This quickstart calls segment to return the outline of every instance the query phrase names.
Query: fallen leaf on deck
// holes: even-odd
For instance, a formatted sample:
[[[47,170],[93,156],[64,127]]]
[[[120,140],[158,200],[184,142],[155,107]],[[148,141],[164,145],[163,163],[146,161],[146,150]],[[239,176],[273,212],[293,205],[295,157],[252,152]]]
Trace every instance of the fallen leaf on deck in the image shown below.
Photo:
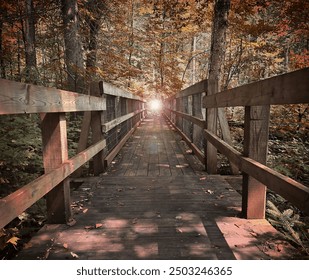
[[[206,180],[207,179],[206,175],[205,177],[200,177],[199,181],[200,180]]]
[[[95,228],[100,228],[104,225],[101,223],[97,223],[95,226]]]
[[[17,237],[12,237],[5,243],[9,243],[16,246],[17,246],[18,239],[19,240],[21,239]]]
[[[88,210],[88,208],[87,208],[83,210],[83,213],[86,213]]]
[[[63,246],[65,249],[68,249],[68,244],[66,243],[64,243]]]
[[[78,259],[80,257],[78,255],[73,252],[71,252],[72,257]]]

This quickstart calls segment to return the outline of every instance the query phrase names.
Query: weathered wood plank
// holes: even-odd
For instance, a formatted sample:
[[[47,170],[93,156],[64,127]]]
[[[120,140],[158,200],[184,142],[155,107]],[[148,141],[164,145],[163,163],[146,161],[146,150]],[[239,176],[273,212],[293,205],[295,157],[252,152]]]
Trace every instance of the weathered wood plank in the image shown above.
[[[268,147],[269,129],[270,105],[265,106],[245,106],[244,147],[244,156],[255,160],[265,165],[266,163]],[[242,206],[242,210],[245,217],[249,219],[265,219],[266,201],[266,186],[262,184],[248,174],[244,174],[243,179]]]
[[[205,135],[208,141],[212,142],[220,152],[226,156],[242,171],[248,174],[256,179],[265,185],[270,189],[274,191],[289,201],[296,206],[301,210],[309,214],[309,188],[290,178],[281,174],[262,164],[252,159],[243,156],[242,154],[226,143],[217,136],[210,132],[205,129]]]
[[[171,112],[172,112],[178,116],[179,116],[185,119],[190,121],[195,124],[201,127],[202,128],[204,128],[205,124],[205,120],[198,118],[188,114],[173,110],[166,108],[164,109]],[[168,115],[166,114],[165,114],[166,116]]]
[[[99,142],[89,147],[89,148],[70,159],[66,161],[59,167],[40,177],[28,184],[11,194],[1,199],[0,200],[0,229],[6,225],[16,217],[45,195],[66,178],[72,174],[76,170],[88,161],[95,155],[103,149],[106,145],[105,139]]]
[[[102,141],[100,140],[104,140],[104,136],[102,132],[101,125],[102,127],[101,120],[101,112],[96,111],[92,111],[91,114],[91,120],[90,124],[92,133],[92,143],[96,143]],[[104,167],[103,150],[100,151],[100,152],[96,154],[93,158],[93,165],[94,175],[98,175],[104,171]],[[90,95],[92,96],[96,96],[98,97],[103,95],[102,84],[103,83],[92,83],[90,86]]]
[[[45,174],[59,167],[64,161],[68,160],[68,153],[66,121],[64,113],[54,113],[52,114],[48,113],[43,116],[41,125],[42,131],[43,155],[43,159]],[[60,223],[67,223],[71,217],[70,200],[70,186],[68,180],[64,180],[46,195],[47,209],[47,220],[49,224]]]
[[[7,114],[41,113],[67,112],[88,111],[99,111],[106,110],[106,102],[104,98],[98,97],[90,97],[90,96],[62,90],[27,84],[10,81],[8,80],[0,79],[0,115]]]
[[[203,80],[203,81],[197,83],[187,88],[182,90],[174,96],[172,97],[175,98],[185,97],[187,96],[201,93],[206,91],[207,89],[207,85],[208,81],[207,80]]]
[[[134,94],[119,88],[113,85],[106,82],[103,82],[103,90],[105,94],[121,97],[122,97],[130,99],[138,100],[144,102],[146,101],[141,97],[137,95],[134,95]]]
[[[206,108],[222,107],[243,106],[268,105],[291,104],[309,103],[309,68],[299,70],[267,79],[224,91],[211,96],[205,96],[203,100],[203,106]]]
[[[129,113],[123,116],[117,118],[109,122],[103,124],[102,127],[103,132],[107,132],[109,131],[118,125],[131,118],[138,114],[143,112],[145,110],[143,109],[139,109],[141,110],[137,110],[131,113]]]

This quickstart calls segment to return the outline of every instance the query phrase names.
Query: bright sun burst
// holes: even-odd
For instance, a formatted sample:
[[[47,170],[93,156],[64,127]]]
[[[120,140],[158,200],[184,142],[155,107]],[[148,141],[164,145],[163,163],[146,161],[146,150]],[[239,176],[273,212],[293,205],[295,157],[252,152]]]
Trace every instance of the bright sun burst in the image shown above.
[[[162,102],[161,101],[157,99],[154,99],[149,102],[150,108],[152,111],[156,111],[156,112],[161,110],[162,106]]]

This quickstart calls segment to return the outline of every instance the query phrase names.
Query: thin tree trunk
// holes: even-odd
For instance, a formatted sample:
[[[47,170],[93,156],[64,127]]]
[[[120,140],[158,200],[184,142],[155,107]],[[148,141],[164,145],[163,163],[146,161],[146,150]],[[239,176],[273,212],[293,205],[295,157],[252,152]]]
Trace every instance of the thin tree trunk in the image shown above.
[[[3,48],[3,42],[2,38],[3,34],[3,23],[1,19],[0,21],[0,65],[1,71],[0,69],[1,73],[1,78],[5,79],[6,77],[6,72],[4,59]]]
[[[78,6],[76,0],[61,0],[62,6],[62,15],[64,27],[65,56],[66,69],[67,73],[67,86],[69,90],[74,91],[81,93],[85,91],[84,84],[84,66],[82,52],[82,47],[79,29]]]
[[[38,81],[38,77],[37,64],[36,56],[35,37],[35,16],[33,2],[32,0],[26,0],[25,2],[26,8],[25,6],[26,14],[26,15],[24,23],[24,35],[25,53],[26,67],[24,72],[25,78],[25,82],[30,83],[34,83],[35,85]]]
[[[225,48],[226,42],[226,32],[228,24],[227,20],[230,4],[230,0],[216,0],[215,2],[212,32],[209,73],[208,82],[208,89],[207,94],[209,95],[216,94],[219,90],[219,86],[221,82],[222,78],[222,66],[224,62]],[[217,151],[215,147],[208,142],[206,149],[206,168],[209,173],[217,173]],[[211,132],[217,134],[217,119],[218,111],[216,108],[207,109],[206,123],[207,129]]]

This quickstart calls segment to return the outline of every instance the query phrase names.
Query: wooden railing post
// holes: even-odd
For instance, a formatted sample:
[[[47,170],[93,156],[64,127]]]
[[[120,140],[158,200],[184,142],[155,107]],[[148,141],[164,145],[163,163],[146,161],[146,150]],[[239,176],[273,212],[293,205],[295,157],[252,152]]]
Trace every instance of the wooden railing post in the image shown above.
[[[102,125],[101,121],[102,117],[102,111],[92,111],[91,114],[91,123],[92,139],[92,143],[94,144],[104,139],[104,136],[102,132]],[[104,154],[103,150],[93,157],[93,163],[94,175],[98,175],[104,171]],[[101,83],[95,82],[90,85],[90,95],[93,96],[102,97],[104,93],[103,90],[103,84]]]
[[[42,121],[41,125],[42,131],[43,153],[43,158],[45,173],[47,173],[55,169],[68,159],[67,135],[65,113],[48,113],[42,115]],[[52,224],[65,223],[69,221],[71,217],[70,198],[70,187],[69,180],[66,179],[54,188],[46,195],[47,205],[47,222]]]
[[[255,160],[263,164],[266,164],[267,152],[268,147],[269,127],[270,105],[266,106],[245,106],[245,121],[244,144],[244,156]],[[266,186],[247,174],[243,174],[242,208],[243,214],[247,219],[265,219],[266,192]]]

